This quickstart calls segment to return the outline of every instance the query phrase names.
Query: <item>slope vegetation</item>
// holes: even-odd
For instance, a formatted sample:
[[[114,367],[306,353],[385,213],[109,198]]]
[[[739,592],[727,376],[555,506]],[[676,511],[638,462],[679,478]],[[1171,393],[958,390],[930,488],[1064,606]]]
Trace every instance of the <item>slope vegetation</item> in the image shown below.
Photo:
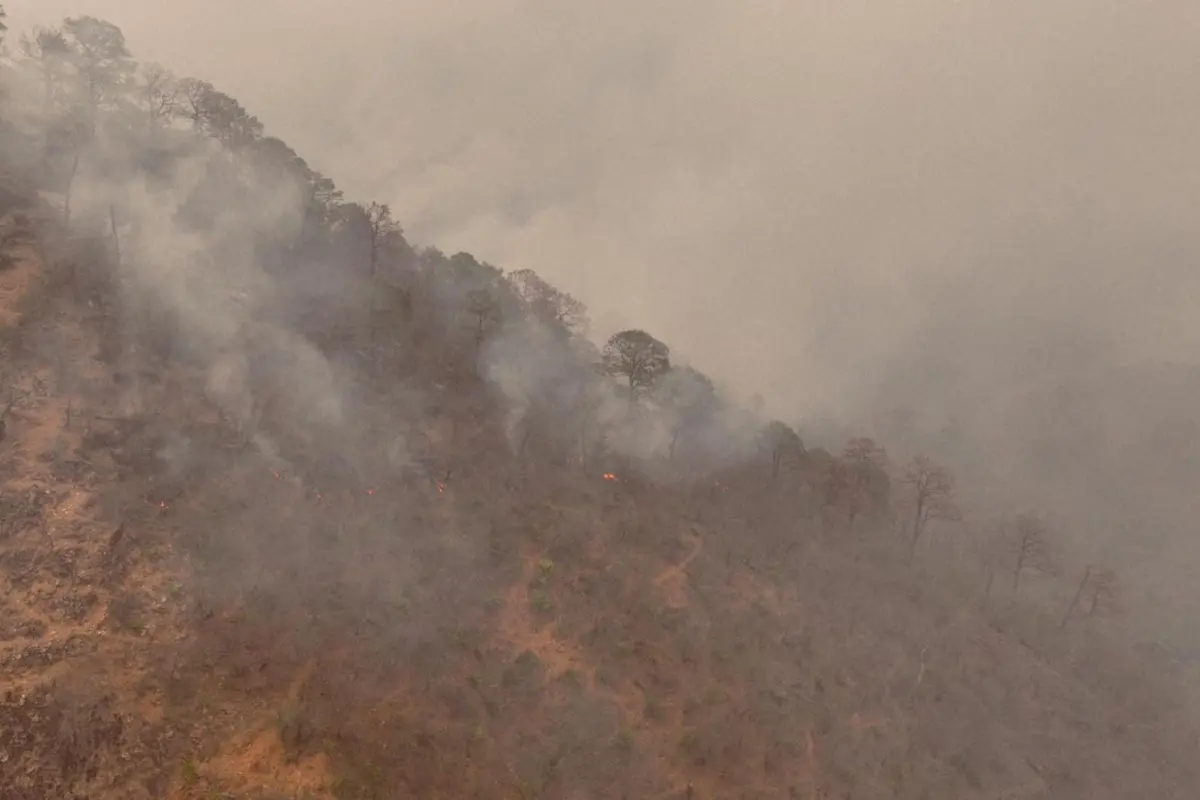
[[[0,798],[15,798],[712,798],[1194,798],[1194,736],[1181,695],[1095,620],[1067,620],[1018,595],[1002,598],[960,562],[939,558],[895,517],[953,525],[908,506],[878,446],[858,439],[839,457],[807,450],[788,426],[754,418],[643,330],[619,333],[602,351],[589,344],[582,305],[535,276],[408,245],[385,205],[355,205],[213,86],[139,68],[110,24],[80,17],[49,33],[9,78],[15,125],[4,133],[9,163],[26,165],[5,201],[0,299],[4,426],[0,450]]]

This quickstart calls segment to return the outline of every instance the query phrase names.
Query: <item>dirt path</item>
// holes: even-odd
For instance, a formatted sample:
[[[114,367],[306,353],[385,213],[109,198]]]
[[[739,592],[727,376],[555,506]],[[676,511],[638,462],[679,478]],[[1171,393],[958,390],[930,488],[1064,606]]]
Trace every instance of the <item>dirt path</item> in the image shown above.
[[[653,583],[664,591],[666,604],[673,608],[679,609],[687,606],[687,569],[690,565],[701,553],[703,549],[703,540],[700,535],[693,531],[689,535],[692,541],[690,552],[680,562],[665,569],[654,578]]]

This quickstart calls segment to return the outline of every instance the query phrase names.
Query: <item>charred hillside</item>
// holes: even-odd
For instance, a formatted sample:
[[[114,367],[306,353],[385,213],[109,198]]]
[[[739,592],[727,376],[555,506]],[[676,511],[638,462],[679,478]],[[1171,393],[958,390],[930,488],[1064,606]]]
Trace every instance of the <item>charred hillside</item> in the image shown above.
[[[25,36],[5,74],[0,284],[3,434],[0,440],[0,798],[794,797],[799,798],[1194,797],[1194,734],[1180,688],[1121,643],[1116,572],[1056,561],[1051,530],[1030,512],[985,538],[947,467],[920,456],[896,465],[879,443],[854,438],[836,453],[806,448],[792,426],[759,418],[645,330],[621,331],[595,346],[584,305],[537,276],[410,244],[385,204],[353,202],[219,89],[133,60],[116,26],[83,16]]]

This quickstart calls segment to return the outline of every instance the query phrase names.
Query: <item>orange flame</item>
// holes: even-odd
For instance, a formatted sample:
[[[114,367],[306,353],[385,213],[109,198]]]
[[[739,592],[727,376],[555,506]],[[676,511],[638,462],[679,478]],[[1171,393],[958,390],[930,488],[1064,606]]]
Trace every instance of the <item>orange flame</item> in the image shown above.
[[[617,481],[618,479],[616,475],[612,473],[604,473],[602,477],[604,480],[611,481]]]
[[[436,481],[437,490],[439,494],[444,493],[446,487],[445,484],[440,481]]]

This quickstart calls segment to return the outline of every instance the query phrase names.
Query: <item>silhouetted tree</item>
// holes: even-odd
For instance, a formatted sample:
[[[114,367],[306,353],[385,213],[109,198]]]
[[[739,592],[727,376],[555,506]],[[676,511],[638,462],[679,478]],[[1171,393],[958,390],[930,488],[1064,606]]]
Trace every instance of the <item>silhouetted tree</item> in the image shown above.
[[[82,98],[84,129],[89,136],[94,134],[98,111],[104,106],[111,106],[131,88],[136,67],[127,47],[123,32],[114,24],[88,16],[64,19],[62,33],[71,49],[72,59],[78,74]]]
[[[1065,626],[1082,604],[1084,608],[1083,616],[1089,619],[1097,615],[1112,614],[1118,612],[1119,588],[1117,577],[1113,570],[1101,566],[1089,565],[1085,570],[1077,589],[1062,619],[1061,628]]]
[[[849,524],[852,528],[857,517],[870,507],[882,508],[888,503],[890,489],[890,480],[887,473],[888,465],[888,456],[885,448],[869,437],[859,437],[850,440],[844,448],[840,458],[832,465],[837,475],[836,485],[840,503],[846,510]]]
[[[168,70],[157,64],[146,64],[138,72],[139,79],[137,92],[140,104],[146,116],[147,127],[153,130],[163,127],[177,112],[180,98],[179,83]]]
[[[22,36],[21,47],[25,65],[31,68],[40,78],[42,86],[41,111],[41,126],[43,130],[41,157],[43,170],[48,170],[51,160],[67,136],[73,137],[69,83],[71,72],[71,49],[62,31],[56,28],[36,28],[31,36]]]
[[[763,430],[761,437],[763,447],[770,453],[772,464],[771,481],[774,485],[778,480],[782,464],[789,458],[800,458],[804,453],[804,446],[798,434],[790,426],[780,421],[776,420],[768,423]]]
[[[632,329],[619,332],[610,337],[602,351],[602,367],[609,376],[626,378],[630,407],[634,403],[639,392],[655,385],[670,368],[670,354],[668,346],[642,330]]]
[[[466,309],[475,319],[475,340],[477,346],[484,341],[486,326],[499,320],[500,316],[498,303],[494,295],[486,289],[471,289],[467,294],[466,301]]]
[[[1041,573],[1049,571],[1053,568],[1053,562],[1048,547],[1046,526],[1040,518],[1029,512],[1017,516],[1012,543],[1013,554],[1012,573],[1012,589],[1014,596],[1018,590],[1021,578],[1026,573]]]
[[[507,277],[517,296],[527,304],[534,316],[544,322],[556,325],[565,330],[576,333],[585,333],[588,327],[587,309],[582,302],[546,282],[531,269],[523,269],[510,273]]]
[[[373,277],[377,274],[381,253],[392,242],[401,235],[400,225],[392,217],[389,205],[372,201],[366,208],[367,231],[369,251],[369,274]]]
[[[912,558],[922,534],[928,522],[933,519],[957,519],[959,515],[954,502],[955,489],[952,477],[945,468],[926,456],[918,455],[905,467],[902,482],[910,487],[914,509],[911,524],[908,558]]]
[[[182,79],[179,83],[180,103],[177,108],[177,114],[190,121],[194,132],[199,133],[206,133],[207,107],[207,98],[214,90],[211,84],[206,81],[188,77]]]

